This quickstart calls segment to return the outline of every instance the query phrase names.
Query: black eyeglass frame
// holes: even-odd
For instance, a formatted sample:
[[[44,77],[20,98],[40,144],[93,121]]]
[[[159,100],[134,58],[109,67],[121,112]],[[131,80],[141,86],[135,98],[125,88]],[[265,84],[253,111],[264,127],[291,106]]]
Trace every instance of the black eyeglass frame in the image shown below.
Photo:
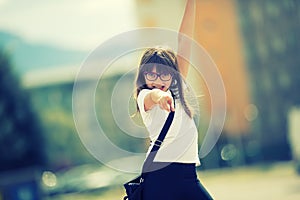
[[[172,79],[173,75],[170,73],[162,73],[162,74],[154,72],[144,72],[144,74],[145,78],[149,81],[156,81],[159,77],[161,81],[168,81]],[[171,76],[167,79],[162,79],[161,75],[165,75],[168,74]],[[147,77],[148,74],[156,75],[157,76],[153,79],[149,79],[148,75]]]

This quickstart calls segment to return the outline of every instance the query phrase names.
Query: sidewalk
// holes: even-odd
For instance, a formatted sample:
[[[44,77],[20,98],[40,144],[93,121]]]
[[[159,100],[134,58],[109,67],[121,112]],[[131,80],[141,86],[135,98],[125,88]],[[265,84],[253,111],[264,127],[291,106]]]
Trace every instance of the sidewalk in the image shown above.
[[[296,200],[300,199],[300,175],[297,175],[293,167],[291,162],[285,162],[281,163],[276,163],[268,165],[260,165],[236,168],[230,168],[213,170],[201,171],[198,174],[199,178],[202,183],[211,194],[215,200],[286,200]],[[49,198],[49,200],[59,199],[60,200],[70,200],[68,199],[77,200],[111,200],[122,199],[125,193],[122,186],[118,186],[117,188],[104,192],[89,194],[74,194],[61,196],[57,198]]]
[[[266,165],[229,169],[224,169],[211,171],[199,172],[199,178],[216,200],[283,200],[281,199],[290,200],[295,200],[300,199],[300,176],[296,174],[291,162],[286,162],[284,163],[278,163],[270,165]]]

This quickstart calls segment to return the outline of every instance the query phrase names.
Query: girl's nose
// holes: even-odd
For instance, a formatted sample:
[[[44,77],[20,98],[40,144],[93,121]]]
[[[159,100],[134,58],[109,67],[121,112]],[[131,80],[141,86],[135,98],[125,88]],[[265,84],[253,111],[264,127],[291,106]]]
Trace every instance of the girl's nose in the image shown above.
[[[161,78],[156,79],[153,83],[155,85],[161,86],[164,85],[164,82],[159,79]]]

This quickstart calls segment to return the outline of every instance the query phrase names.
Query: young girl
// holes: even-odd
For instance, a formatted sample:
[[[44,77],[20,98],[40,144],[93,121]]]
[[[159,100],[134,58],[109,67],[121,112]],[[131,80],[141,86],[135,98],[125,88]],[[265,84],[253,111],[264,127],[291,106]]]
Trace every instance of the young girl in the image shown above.
[[[184,95],[184,91],[187,87],[184,82],[188,72],[189,63],[185,61],[182,57],[178,56],[170,49],[161,47],[154,47],[146,50],[143,55],[138,70],[136,82],[136,94],[138,110],[149,133],[151,142],[156,140],[165,122],[169,112],[174,111],[175,115],[173,121],[161,146],[153,161],[153,165],[162,166],[155,170],[146,173],[144,184],[143,199],[148,200],[191,200],[212,199],[211,197],[200,183],[197,177],[196,170],[196,166],[200,164],[198,153],[198,137],[197,128],[194,122],[191,110],[185,100]],[[185,11],[179,32],[192,37],[195,11],[195,4],[194,0],[187,0]],[[178,53],[186,55],[190,55],[190,43],[179,34]],[[148,154],[154,144],[152,143],[149,149]]]

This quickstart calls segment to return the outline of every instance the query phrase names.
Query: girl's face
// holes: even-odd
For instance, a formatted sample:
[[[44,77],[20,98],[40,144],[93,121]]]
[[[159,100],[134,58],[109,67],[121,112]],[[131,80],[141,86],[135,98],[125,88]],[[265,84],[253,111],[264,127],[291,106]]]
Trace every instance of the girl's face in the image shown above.
[[[168,90],[171,85],[172,81],[172,76],[171,74],[167,72],[163,73],[157,73],[156,67],[154,66],[152,70],[152,71],[144,73],[145,80],[147,87],[151,89],[155,89],[156,88],[166,92]]]

